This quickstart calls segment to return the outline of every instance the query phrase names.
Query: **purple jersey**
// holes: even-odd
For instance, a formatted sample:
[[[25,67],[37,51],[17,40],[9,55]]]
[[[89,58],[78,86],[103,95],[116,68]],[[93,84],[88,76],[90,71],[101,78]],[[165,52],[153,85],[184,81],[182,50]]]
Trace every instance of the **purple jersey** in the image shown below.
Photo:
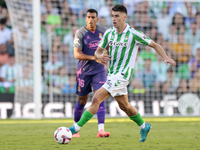
[[[83,53],[87,55],[93,55],[94,57],[94,54],[98,46],[98,44],[101,39],[103,35],[106,30],[106,28],[102,26],[98,25],[97,24],[97,29],[93,32],[89,31],[86,26],[81,27],[78,31],[77,29],[74,40],[74,47],[76,47],[82,50]],[[94,61],[89,61],[79,60],[78,65],[77,71],[78,70],[77,74],[89,75],[93,75],[98,73],[101,72],[105,71],[105,69],[103,65]]]

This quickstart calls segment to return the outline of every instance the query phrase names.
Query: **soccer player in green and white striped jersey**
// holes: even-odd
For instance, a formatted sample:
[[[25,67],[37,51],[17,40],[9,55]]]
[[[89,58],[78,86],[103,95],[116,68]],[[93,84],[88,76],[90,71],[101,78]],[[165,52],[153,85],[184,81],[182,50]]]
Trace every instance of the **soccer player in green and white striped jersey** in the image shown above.
[[[175,61],[169,58],[161,46],[153,41],[149,38],[144,35],[141,31],[137,31],[133,28],[128,25],[125,22],[127,18],[127,12],[126,8],[122,5],[117,5],[112,8],[112,19],[114,27],[109,29],[105,32],[103,37],[99,44],[97,49],[95,53],[96,61],[100,62],[103,64],[109,63],[108,75],[106,83],[95,93],[93,97],[91,106],[83,113],[81,120],[71,127],[70,128],[73,134],[79,131],[82,126],[89,120],[90,120],[97,111],[100,103],[107,98],[111,96],[115,98],[118,103],[120,108],[128,115],[130,119],[137,123],[140,128],[141,137],[139,142],[144,142],[151,127],[150,123],[145,123],[135,107],[130,104],[128,100],[128,96],[127,87],[132,76],[137,54],[139,44],[147,45],[155,49],[155,50],[163,59],[167,66],[168,62],[174,66],[176,65]],[[109,48],[108,52],[103,52],[105,48]]]

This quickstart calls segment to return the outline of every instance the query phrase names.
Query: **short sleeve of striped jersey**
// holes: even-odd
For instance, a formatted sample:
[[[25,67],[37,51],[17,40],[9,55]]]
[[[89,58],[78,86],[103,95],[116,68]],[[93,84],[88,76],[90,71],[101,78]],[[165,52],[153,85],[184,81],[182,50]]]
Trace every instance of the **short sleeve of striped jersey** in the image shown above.
[[[98,45],[100,47],[104,49],[108,46],[108,37],[111,31],[109,28],[107,31],[106,29],[106,31],[103,36],[103,37],[100,41]]]
[[[83,36],[79,30],[77,30],[75,34],[74,43],[74,47],[78,47],[76,48],[82,49],[83,45],[82,40]]]
[[[135,30],[133,33],[133,35],[134,37],[138,44],[139,43],[145,45],[149,45],[151,43],[151,39],[144,34],[143,32]]]

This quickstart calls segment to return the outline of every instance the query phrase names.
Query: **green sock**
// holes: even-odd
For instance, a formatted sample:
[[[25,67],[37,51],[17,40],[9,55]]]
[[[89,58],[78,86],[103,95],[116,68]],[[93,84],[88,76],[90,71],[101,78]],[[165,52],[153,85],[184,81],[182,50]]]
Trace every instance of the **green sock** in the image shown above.
[[[93,116],[94,115],[89,112],[90,111],[85,110],[81,118],[77,123],[77,125],[81,127],[90,120]]]
[[[129,116],[129,118],[138,124],[138,126],[141,126],[144,122],[144,121],[140,115],[139,112],[137,115],[133,116]]]

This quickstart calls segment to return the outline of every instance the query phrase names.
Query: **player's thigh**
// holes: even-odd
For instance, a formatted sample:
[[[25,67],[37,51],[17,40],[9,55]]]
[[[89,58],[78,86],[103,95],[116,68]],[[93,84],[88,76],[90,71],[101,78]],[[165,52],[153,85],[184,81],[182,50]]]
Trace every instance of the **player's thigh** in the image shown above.
[[[104,71],[105,72],[101,72],[92,76],[92,83],[93,91],[95,91],[101,88],[106,81],[107,76],[106,78],[106,72]]]
[[[96,103],[100,104],[102,102],[107,98],[111,96],[110,94],[105,88],[101,87],[100,89],[96,91],[94,95],[92,100],[92,104],[96,104]]]
[[[91,75],[85,75],[79,74],[81,75],[77,76],[77,89],[76,91],[77,95],[81,96],[85,96],[87,95],[92,91],[91,86],[91,82],[92,80]]]
[[[128,94],[124,95],[116,96],[114,97],[115,99],[118,103],[120,107],[125,107],[129,105],[128,98]]]

